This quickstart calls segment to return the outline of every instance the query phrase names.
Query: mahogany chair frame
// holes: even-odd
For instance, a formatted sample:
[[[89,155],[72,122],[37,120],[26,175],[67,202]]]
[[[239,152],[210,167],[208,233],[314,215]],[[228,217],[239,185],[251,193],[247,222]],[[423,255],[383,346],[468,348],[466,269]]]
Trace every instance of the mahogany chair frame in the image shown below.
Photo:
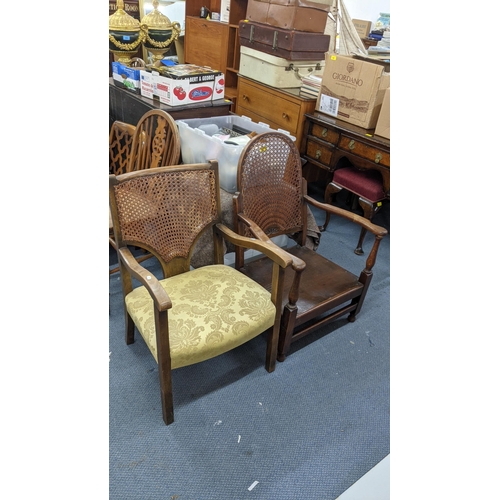
[[[318,201],[307,194],[307,182],[302,176],[302,162],[295,143],[283,134],[276,132],[268,132],[255,137],[244,148],[239,160],[237,178],[237,191],[233,196],[235,230],[240,234],[252,236],[263,241],[270,241],[270,237],[301,233],[296,245],[287,249],[294,262],[285,272],[285,288],[289,295],[283,297],[281,326],[277,360],[284,361],[292,343],[302,338],[318,328],[345,315],[353,323],[361,309],[371,282],[379,246],[388,230],[372,223],[366,218],[335,206]],[[307,230],[307,205],[352,222],[374,235],[372,248],[360,273],[354,274],[305,246]],[[242,250],[236,250],[235,267],[266,287],[269,286],[269,267],[263,258],[245,262]]]

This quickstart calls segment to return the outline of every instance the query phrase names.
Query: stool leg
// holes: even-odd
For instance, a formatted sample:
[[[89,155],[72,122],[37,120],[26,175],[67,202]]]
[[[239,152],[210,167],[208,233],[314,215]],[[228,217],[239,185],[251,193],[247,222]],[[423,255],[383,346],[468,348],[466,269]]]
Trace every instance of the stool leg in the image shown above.
[[[332,182],[330,182],[325,189],[324,202],[328,204],[333,204],[337,193],[341,191],[342,187]],[[330,214],[327,212],[324,225],[318,227],[321,232],[326,230],[330,220]]]
[[[359,203],[362,208],[364,213],[364,217],[371,221],[374,214],[375,213],[373,203],[364,198],[359,197]],[[364,253],[362,246],[367,230],[364,228],[362,228],[360,234],[360,235],[356,249],[353,252],[358,255],[363,255]],[[377,207],[377,212],[379,207]]]

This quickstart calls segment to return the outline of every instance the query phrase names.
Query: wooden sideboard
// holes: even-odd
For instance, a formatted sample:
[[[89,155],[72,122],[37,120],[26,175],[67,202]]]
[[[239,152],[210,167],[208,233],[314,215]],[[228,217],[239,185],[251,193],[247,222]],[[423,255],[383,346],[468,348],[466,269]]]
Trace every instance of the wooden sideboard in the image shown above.
[[[247,116],[255,122],[264,122],[274,129],[284,129],[296,138],[296,144],[300,145],[305,119],[305,113],[310,113],[314,111],[316,103],[316,98],[306,98],[299,96],[299,88],[278,89],[245,77],[240,76],[238,80],[238,89],[236,109],[236,114]]]
[[[337,119],[328,116],[318,112],[305,115],[305,122],[300,149],[301,157],[308,161],[304,167],[304,176],[308,182],[331,182],[333,172],[340,162],[348,160],[354,166],[364,169],[374,169],[379,171],[383,177],[384,190],[389,197],[390,191],[390,140],[374,135],[373,132]]]
[[[109,78],[109,112],[110,128],[113,121],[117,120],[136,125],[141,117],[147,112],[153,109],[162,109],[169,113],[174,119],[203,118],[217,116],[224,116],[230,114],[231,101],[222,99],[211,102],[206,102],[173,107],[159,102],[159,100],[147,98],[131,91],[117,86],[114,82],[113,78]]]

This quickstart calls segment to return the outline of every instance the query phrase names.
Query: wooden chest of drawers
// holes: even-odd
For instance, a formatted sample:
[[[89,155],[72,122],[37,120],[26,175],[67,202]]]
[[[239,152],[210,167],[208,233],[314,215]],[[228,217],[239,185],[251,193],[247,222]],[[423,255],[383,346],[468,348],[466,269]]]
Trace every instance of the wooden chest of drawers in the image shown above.
[[[284,129],[296,137],[296,145],[300,144],[305,121],[305,114],[313,112],[316,104],[316,99],[303,98],[299,95],[299,89],[277,89],[245,77],[240,76],[238,80],[238,92],[236,114],[247,116],[255,122],[264,122],[274,129]]]
[[[340,161],[344,158],[354,165],[364,169],[376,169],[382,174],[385,193],[390,193],[390,140],[373,135],[366,130],[334,118],[329,117],[318,112],[305,115],[305,124],[300,149],[301,155],[310,164],[317,168],[328,172],[329,181],[333,172]],[[313,176],[304,174],[308,180],[315,180]]]

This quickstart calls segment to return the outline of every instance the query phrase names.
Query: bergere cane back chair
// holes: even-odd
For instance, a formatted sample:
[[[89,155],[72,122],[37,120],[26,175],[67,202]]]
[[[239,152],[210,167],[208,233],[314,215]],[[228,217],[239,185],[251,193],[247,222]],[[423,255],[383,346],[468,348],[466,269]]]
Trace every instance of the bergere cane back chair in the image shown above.
[[[180,163],[181,152],[180,145],[180,137],[176,123],[167,112],[158,109],[149,111],[143,115],[136,126],[119,121],[115,121],[112,125],[109,139],[110,161],[110,174],[118,175],[129,172],[168,165],[176,165]],[[116,245],[113,234],[112,222],[110,216],[109,225],[109,242],[116,251]],[[152,256],[148,253],[138,259],[140,263]],[[110,270],[110,275],[120,271],[118,266]]]
[[[307,195],[307,183],[302,177],[302,165],[300,156],[293,140],[278,132],[269,132],[258,135],[249,142],[243,150],[239,160],[237,176],[237,191],[234,196],[234,226],[238,233],[268,241],[269,237],[285,234],[290,235],[301,233],[296,245],[286,249],[293,257],[293,264],[285,270],[285,294],[283,302],[280,338],[278,348],[278,360],[283,361],[288,353],[291,343],[303,337],[315,329],[346,314],[350,322],[354,321],[362,306],[372,278],[372,272],[380,243],[387,231],[361,216],[328,204],[319,202]],[[375,238],[364,268],[357,276],[305,246],[307,230],[307,204],[355,223],[371,232]],[[269,286],[270,268],[262,258],[244,263],[242,250],[236,250],[234,266],[265,287]]]
[[[292,262],[289,254],[274,245],[239,236],[221,223],[221,213],[218,171],[218,162],[214,160],[208,163],[162,167],[113,176],[109,180],[110,204],[121,272],[125,314],[126,344],[133,343],[136,326],[158,364],[163,417],[167,425],[174,421],[171,370],[213,358],[239,346],[264,332],[268,332],[265,365],[268,372],[275,370],[281,310],[284,270]],[[259,251],[269,257],[270,267],[269,290],[232,267],[223,265],[223,240]],[[191,270],[190,259],[199,236],[207,230],[213,232],[214,263]],[[131,245],[143,248],[155,256],[160,263],[163,277],[159,279],[138,263],[130,250]]]

